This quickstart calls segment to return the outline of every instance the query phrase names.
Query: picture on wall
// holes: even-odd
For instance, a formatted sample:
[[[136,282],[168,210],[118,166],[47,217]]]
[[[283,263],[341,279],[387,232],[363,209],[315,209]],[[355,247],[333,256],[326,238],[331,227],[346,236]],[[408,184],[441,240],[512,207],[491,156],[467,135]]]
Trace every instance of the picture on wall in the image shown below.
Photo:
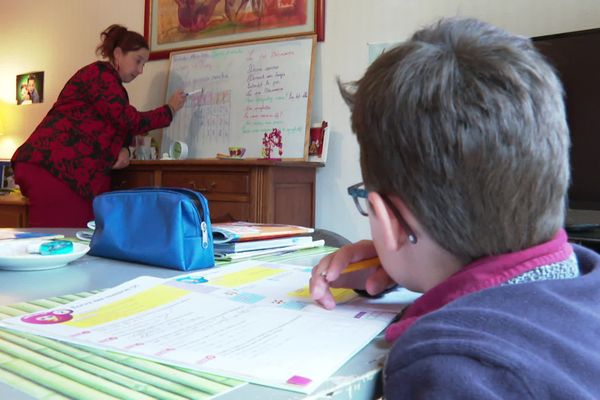
[[[44,74],[43,70],[37,72],[33,72],[17,75],[16,80],[16,100],[18,105],[22,105],[36,103],[43,103]]]
[[[243,42],[252,40],[312,34],[316,34],[319,41],[324,41],[324,0],[145,0],[145,18],[144,35],[150,46],[150,60],[164,58],[168,58],[170,51]]]

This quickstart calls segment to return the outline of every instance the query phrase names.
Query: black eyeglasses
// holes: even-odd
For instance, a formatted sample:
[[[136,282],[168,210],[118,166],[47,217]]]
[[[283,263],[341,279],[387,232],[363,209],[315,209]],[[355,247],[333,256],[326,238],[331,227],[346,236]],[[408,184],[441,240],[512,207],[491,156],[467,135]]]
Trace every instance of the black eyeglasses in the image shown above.
[[[347,188],[347,192],[353,199],[359,213],[364,216],[368,216],[368,210],[369,206],[368,201],[368,193],[362,182],[360,182]],[[413,231],[401,215],[399,211],[390,199],[385,195],[380,193],[380,195],[388,207],[389,207],[401,226],[405,231],[407,233],[409,242],[413,244],[417,244],[417,238]]]

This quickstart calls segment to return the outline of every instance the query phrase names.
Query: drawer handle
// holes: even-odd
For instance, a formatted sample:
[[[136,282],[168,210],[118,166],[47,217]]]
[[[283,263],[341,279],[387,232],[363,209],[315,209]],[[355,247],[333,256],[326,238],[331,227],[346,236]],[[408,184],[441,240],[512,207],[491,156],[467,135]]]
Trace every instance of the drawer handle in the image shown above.
[[[197,187],[195,181],[189,181],[188,184],[189,187],[193,190],[201,192],[207,192],[208,190],[207,188],[203,187]]]
[[[188,182],[188,185],[191,189],[202,192],[210,192],[214,190],[216,188],[217,184],[217,183],[213,181],[209,185],[210,188],[202,187],[197,188],[195,181],[194,182],[193,180]]]

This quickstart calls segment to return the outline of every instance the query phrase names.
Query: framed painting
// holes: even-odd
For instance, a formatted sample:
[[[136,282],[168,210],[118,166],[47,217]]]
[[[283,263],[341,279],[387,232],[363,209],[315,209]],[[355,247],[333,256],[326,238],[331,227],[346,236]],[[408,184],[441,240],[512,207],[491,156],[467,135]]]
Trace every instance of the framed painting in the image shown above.
[[[150,60],[168,58],[171,51],[196,48],[298,35],[316,34],[318,41],[324,41],[325,0],[145,0],[145,11],[144,34],[150,48]]]
[[[44,76],[44,71],[39,71],[37,72],[33,72],[22,74],[16,76],[16,101],[18,105],[30,104],[43,102]]]

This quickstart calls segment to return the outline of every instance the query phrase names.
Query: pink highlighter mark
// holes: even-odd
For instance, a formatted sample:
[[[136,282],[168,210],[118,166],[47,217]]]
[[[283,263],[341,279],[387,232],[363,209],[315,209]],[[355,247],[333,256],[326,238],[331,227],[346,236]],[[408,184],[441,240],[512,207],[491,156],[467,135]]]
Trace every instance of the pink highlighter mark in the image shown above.
[[[300,386],[305,386],[311,383],[312,381],[311,379],[300,376],[295,375],[290,378],[287,381],[288,384],[292,384]]]

